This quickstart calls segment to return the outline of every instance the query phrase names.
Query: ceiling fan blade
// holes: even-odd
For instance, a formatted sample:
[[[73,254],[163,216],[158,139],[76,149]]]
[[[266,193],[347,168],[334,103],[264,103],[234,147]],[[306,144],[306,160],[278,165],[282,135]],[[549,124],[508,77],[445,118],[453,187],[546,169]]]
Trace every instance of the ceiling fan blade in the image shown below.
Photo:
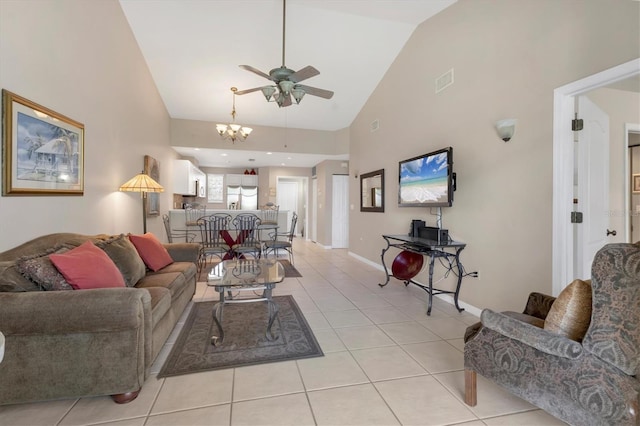
[[[327,99],[331,99],[333,97],[334,93],[334,92],[327,90],[304,85],[297,85],[295,86],[302,89],[306,92],[304,93],[311,95],[316,96]]]
[[[249,93],[251,93],[257,91],[262,90],[263,87],[257,87],[249,89],[234,92],[237,95],[243,95]]]
[[[318,70],[312,66],[308,66],[303,68],[292,74],[288,77],[289,81],[296,83],[315,76],[321,74]]]
[[[267,74],[251,66],[247,65],[239,65],[239,67],[243,69],[254,73],[269,80],[272,80],[270,76]]]

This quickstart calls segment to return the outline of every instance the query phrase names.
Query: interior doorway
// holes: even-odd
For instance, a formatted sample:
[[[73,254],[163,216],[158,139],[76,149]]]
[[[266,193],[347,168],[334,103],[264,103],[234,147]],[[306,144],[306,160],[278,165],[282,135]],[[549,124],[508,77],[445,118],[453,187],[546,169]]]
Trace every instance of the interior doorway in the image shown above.
[[[306,235],[307,231],[308,217],[307,207],[308,203],[308,177],[277,177],[276,188],[276,203],[279,207],[280,211],[288,211],[287,226],[290,224],[293,212],[298,213],[298,223],[294,231],[296,235]],[[287,230],[281,230],[278,232],[284,232]]]
[[[575,98],[590,91],[640,74],[640,58],[639,58],[558,88],[554,90],[553,156],[553,215],[552,238],[552,294],[556,295],[577,276],[575,259],[576,251],[574,244],[574,226],[571,220],[573,208],[574,176],[574,151],[573,142],[574,134],[570,124],[574,116],[574,108]],[[624,180],[625,194],[628,193],[629,179]]]
[[[331,248],[348,248],[349,232],[349,186],[348,175],[332,175],[332,215],[331,219],[332,241]]]
[[[626,210],[628,213],[628,219],[626,229],[626,236],[625,241],[634,243],[640,241],[640,124],[625,124],[625,132],[628,162],[626,160],[627,170],[625,174],[628,178],[630,183],[630,190],[627,194],[626,200],[628,204]]]
[[[312,242],[317,242],[317,224],[318,206],[317,208],[318,200],[318,185],[317,178],[313,177],[312,180],[312,197],[313,203],[311,217],[311,221],[310,238]]]

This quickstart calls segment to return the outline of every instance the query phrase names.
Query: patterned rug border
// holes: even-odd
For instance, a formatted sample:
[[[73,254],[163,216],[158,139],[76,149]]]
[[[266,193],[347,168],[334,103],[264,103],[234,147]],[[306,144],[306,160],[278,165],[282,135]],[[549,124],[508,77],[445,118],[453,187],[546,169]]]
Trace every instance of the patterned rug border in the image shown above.
[[[186,371],[178,370],[176,364],[180,359],[185,346],[190,337],[193,325],[200,309],[204,309],[211,314],[216,301],[194,302],[190,312],[171,351],[158,374],[158,378],[170,377],[201,372],[218,370],[270,363],[325,356],[312,330],[293,296],[289,295],[273,296],[274,301],[281,307],[281,314],[283,304],[288,303],[295,318],[303,331],[310,347],[308,353],[283,356],[269,357],[263,359],[237,362],[233,359],[217,365],[193,368]],[[226,348],[224,342],[221,349],[220,356],[233,351]],[[209,335],[206,335],[206,345],[210,344]],[[259,348],[252,349],[242,349],[236,352],[251,350],[259,350]],[[277,322],[281,325],[280,313]],[[241,306],[246,305],[242,304],[233,307]],[[254,306],[258,304],[248,304]]]

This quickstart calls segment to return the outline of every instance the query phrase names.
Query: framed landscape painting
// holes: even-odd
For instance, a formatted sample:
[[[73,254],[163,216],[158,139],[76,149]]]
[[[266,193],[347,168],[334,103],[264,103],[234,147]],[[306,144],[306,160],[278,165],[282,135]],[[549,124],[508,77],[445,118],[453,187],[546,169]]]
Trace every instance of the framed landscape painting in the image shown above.
[[[84,125],[49,109],[3,89],[2,91],[3,109],[2,155],[3,159],[2,196],[27,195],[83,195],[84,189]]]
[[[158,216],[160,212],[159,193],[155,192],[150,192],[146,194],[146,208],[147,216]],[[159,165],[156,159],[148,155],[144,155],[144,173],[149,176],[157,182],[160,180],[159,175]]]

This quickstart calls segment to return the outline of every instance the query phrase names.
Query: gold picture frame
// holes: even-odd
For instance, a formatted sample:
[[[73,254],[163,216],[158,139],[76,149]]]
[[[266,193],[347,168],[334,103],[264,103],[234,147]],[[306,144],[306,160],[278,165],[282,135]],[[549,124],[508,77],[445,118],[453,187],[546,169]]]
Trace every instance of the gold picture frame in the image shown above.
[[[635,193],[640,193],[640,174],[633,174],[632,177],[632,192]]]
[[[49,195],[84,195],[84,125],[63,115],[4,89],[2,91],[3,138],[2,151],[3,163],[2,196]]]

